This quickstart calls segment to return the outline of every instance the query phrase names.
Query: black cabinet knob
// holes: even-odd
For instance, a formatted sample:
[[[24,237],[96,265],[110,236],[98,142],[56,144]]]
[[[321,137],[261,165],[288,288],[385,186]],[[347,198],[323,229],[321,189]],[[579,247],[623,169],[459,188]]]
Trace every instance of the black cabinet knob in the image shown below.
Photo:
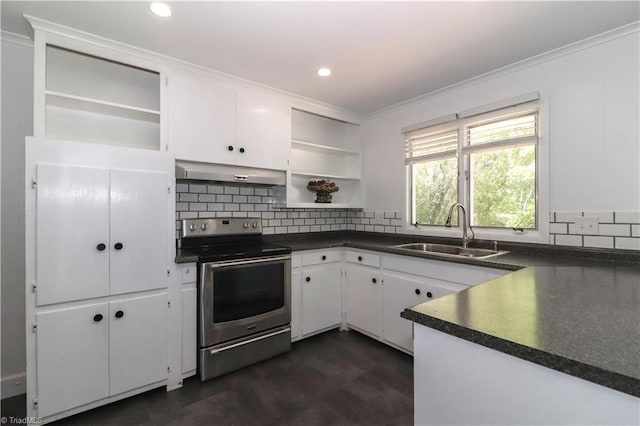
[[[228,147],[228,151],[233,151],[234,149],[234,147],[230,145]]]
[[[326,255],[324,255],[320,258],[324,261],[327,259]]]
[[[373,278],[372,281],[372,283],[375,283],[373,284],[377,283],[377,279],[375,278]]]
[[[421,293],[420,289],[415,289],[415,293],[416,295],[420,295]]]
[[[358,261],[362,261],[363,260],[362,256],[358,256]]]
[[[101,314],[96,314],[93,318],[94,322],[99,322],[103,319],[103,315]]]
[[[245,148],[243,147],[242,147],[239,149],[240,153],[244,153],[245,152]]]
[[[122,310],[118,310],[115,314],[115,317],[118,318],[122,318],[124,316],[124,312]]]
[[[121,250],[123,248],[123,244],[119,242],[115,244],[114,247],[117,250]]]
[[[432,297],[432,293],[431,292],[427,292],[426,294],[428,298],[431,298]]]
[[[104,251],[106,249],[106,245],[103,243],[101,243],[96,246],[96,247],[98,251]]]
[[[306,277],[305,281],[308,282],[312,281],[311,280],[311,278],[310,277]]]

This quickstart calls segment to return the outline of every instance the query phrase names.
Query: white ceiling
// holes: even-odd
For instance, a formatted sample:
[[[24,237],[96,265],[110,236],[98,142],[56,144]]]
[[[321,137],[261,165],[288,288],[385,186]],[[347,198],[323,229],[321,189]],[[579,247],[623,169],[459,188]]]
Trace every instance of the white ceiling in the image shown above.
[[[540,2],[536,1],[484,2],[207,2],[172,1],[173,16],[167,20],[157,17],[148,10],[148,2],[139,1],[27,2],[2,1],[2,30],[29,35],[31,30],[21,15],[24,13],[201,65],[290,92],[319,100],[365,114],[438,89],[640,19],[640,1],[601,1]],[[329,66],[334,72],[330,78],[320,78],[315,73],[319,66]]]

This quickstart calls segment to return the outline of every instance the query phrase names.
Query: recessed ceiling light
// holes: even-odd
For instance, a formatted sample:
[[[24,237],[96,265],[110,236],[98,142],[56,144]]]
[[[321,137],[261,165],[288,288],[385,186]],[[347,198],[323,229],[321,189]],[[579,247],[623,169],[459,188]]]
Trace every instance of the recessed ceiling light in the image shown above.
[[[322,77],[326,77],[330,76],[332,72],[331,71],[329,68],[320,68],[319,70],[318,68],[317,74]]]
[[[166,4],[165,3],[155,2],[150,5],[150,10],[155,14],[161,17],[170,17],[172,14],[171,8]]]

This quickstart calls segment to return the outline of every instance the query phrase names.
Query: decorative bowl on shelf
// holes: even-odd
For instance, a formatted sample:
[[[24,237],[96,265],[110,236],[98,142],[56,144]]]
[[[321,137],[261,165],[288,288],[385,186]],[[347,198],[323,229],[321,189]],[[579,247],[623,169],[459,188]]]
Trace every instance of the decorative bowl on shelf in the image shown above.
[[[307,185],[307,189],[312,192],[316,193],[315,203],[332,203],[332,193],[338,191],[339,187],[335,183],[328,180],[316,180],[310,181]]]

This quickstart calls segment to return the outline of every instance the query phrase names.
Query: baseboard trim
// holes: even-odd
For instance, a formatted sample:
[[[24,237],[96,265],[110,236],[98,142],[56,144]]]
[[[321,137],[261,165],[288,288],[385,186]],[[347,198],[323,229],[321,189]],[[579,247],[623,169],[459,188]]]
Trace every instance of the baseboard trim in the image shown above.
[[[2,377],[1,382],[1,395],[2,399],[10,398],[11,397],[26,393],[26,373],[20,373],[10,376]]]

